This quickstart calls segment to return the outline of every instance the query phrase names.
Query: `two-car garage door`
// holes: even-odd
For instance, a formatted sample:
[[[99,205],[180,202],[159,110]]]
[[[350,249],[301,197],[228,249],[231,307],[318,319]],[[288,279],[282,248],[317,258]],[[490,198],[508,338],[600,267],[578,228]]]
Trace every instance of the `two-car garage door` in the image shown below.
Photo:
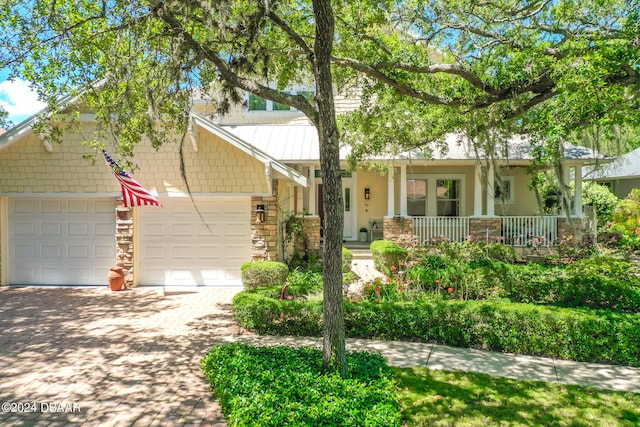
[[[240,265],[251,258],[250,219],[250,197],[211,197],[196,199],[197,212],[190,198],[163,198],[164,207],[146,206],[138,207],[135,225],[137,237],[135,276],[138,285],[191,286],[241,286]],[[115,198],[44,198],[18,197],[8,199],[8,278],[10,284],[33,285],[49,284],[58,285],[106,285],[106,276],[116,257]]]

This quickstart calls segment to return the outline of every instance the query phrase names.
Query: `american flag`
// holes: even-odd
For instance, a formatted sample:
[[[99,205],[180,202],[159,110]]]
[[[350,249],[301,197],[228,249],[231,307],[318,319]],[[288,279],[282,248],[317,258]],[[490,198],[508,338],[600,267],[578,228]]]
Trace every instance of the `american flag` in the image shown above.
[[[112,170],[121,187],[123,200],[123,205],[126,207],[132,206],[151,205],[163,206],[161,202],[141,185],[130,175],[120,167],[118,163],[104,150],[102,150],[108,165]]]

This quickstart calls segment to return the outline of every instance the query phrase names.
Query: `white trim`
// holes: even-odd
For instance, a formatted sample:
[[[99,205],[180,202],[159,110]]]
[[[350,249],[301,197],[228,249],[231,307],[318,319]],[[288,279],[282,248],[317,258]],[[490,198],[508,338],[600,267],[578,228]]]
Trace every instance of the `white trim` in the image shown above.
[[[479,162],[475,167],[474,180],[474,210],[473,217],[481,217],[483,212],[482,189],[482,166]]]
[[[348,184],[350,189],[350,207],[349,218],[347,218],[347,212],[343,212],[344,216],[343,221],[345,224],[348,219],[351,223],[351,236],[344,236],[343,232],[343,239],[349,241],[357,241],[359,236],[358,234],[359,230],[357,225],[358,215],[358,200],[357,193],[358,187],[357,172],[354,171],[351,177],[346,178],[342,178],[342,186],[343,198],[345,194],[345,180]],[[345,201],[343,200],[343,210]]]
[[[30,193],[24,192],[17,193],[7,192],[0,192],[0,196],[11,197],[41,197],[78,198],[94,198],[117,197],[121,197],[121,192],[97,193],[70,193],[66,192],[56,193],[44,193],[34,192]]]
[[[400,216],[404,217],[408,217],[407,198],[407,176],[406,165],[400,165]]]
[[[132,264],[133,271],[132,276],[133,274],[132,286],[135,287],[139,286],[139,279],[140,255],[139,244],[140,240],[139,227],[140,229],[139,210],[137,209],[132,209],[133,231],[132,241],[133,247],[133,266]]]
[[[272,169],[290,179],[302,187],[307,187],[307,179],[301,174],[293,169],[278,161],[249,143],[239,138],[226,130],[203,117],[194,113],[189,113],[195,123],[210,132],[226,141],[235,147],[265,164],[265,166],[270,165]]]
[[[0,193],[0,197],[22,197],[71,198],[96,198],[115,197],[117,198],[122,196],[121,192],[101,193],[39,193]],[[252,193],[192,193],[190,196],[188,193],[164,192],[155,194],[153,196],[160,197],[176,198],[199,197],[267,197],[273,194],[268,192]]]
[[[584,217],[583,206],[583,196],[582,173],[582,166],[576,165],[574,173],[574,198],[573,215],[576,217]]]
[[[9,266],[8,257],[8,199],[5,197],[0,197],[0,286],[8,286],[8,270]]]
[[[387,217],[395,217],[395,185],[394,180],[395,170],[392,165],[393,170],[388,171],[388,189],[387,212]]]
[[[18,124],[7,131],[0,136],[0,152],[14,144],[19,139],[18,137],[27,132],[32,130],[33,125],[40,116],[49,117],[51,114],[48,107],[46,107]],[[61,98],[57,103],[56,108],[61,109],[79,99],[80,95],[76,96],[66,96]]]
[[[489,217],[495,217],[495,169],[492,162],[489,162],[487,170],[487,177],[486,198],[486,202],[487,210],[486,215]]]

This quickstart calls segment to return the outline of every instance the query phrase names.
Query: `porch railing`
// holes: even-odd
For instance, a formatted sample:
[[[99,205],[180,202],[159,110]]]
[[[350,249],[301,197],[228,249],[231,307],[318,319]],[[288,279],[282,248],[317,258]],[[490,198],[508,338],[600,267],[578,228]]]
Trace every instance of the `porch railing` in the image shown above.
[[[557,216],[506,216],[501,218],[502,222],[502,236],[505,244],[513,246],[551,246],[557,241]]]
[[[512,246],[552,246],[557,240],[557,216],[501,216],[501,235],[503,243]],[[413,217],[413,233],[422,244],[432,244],[442,240],[451,241],[465,241],[470,234],[470,217]]]
[[[413,232],[420,242],[424,244],[430,244],[443,239],[450,241],[464,241],[469,234],[469,217],[413,217]]]

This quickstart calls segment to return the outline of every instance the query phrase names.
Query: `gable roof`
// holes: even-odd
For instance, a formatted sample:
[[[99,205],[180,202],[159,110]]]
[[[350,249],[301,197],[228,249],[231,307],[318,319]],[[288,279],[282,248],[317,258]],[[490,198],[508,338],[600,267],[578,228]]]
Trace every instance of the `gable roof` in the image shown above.
[[[222,127],[214,123],[210,120],[204,117],[194,113],[190,113],[190,116],[197,125],[210,132],[237,148],[264,163],[268,175],[272,169],[303,187],[307,187],[307,179],[297,171],[286,165],[267,153],[239,138]]]
[[[284,162],[297,163],[317,162],[319,158],[319,146],[317,133],[314,126],[302,124],[286,125],[223,125],[219,126],[240,139]],[[452,160],[456,161],[465,160],[476,161],[478,157],[483,158],[486,153],[482,151],[477,153],[468,139],[457,134],[449,134],[442,145],[434,149],[430,156],[426,156],[422,150],[412,150],[397,154],[374,156],[370,160],[392,159],[397,160]],[[515,134],[513,137],[496,148],[493,154],[499,160],[522,160],[527,161],[533,159],[533,150],[529,138]],[[587,161],[606,160],[610,158],[585,147],[564,143],[565,160]],[[340,147],[340,159],[345,161],[350,151],[349,147]]]
[[[640,148],[639,148],[630,152],[620,156],[614,161],[611,163],[595,169],[585,175],[585,179],[597,180],[635,178],[640,178]]]
[[[32,115],[32,116],[24,120],[3,133],[0,132],[0,151],[7,148],[17,141],[18,141],[20,136],[31,131],[34,124],[40,116],[44,116],[49,115],[49,108],[45,106],[45,108]],[[57,104],[57,108],[62,108],[78,100],[80,96],[67,96],[60,99]]]
[[[272,170],[302,186],[307,188],[307,180],[305,176],[266,153],[242,140],[241,140],[204,117],[194,113],[190,113],[190,117],[197,125],[221,138],[228,143],[260,161],[265,165],[265,173],[269,179]],[[0,151],[9,147],[21,139],[19,137],[32,131],[32,127],[40,115],[48,113],[48,109],[45,108],[12,128],[4,133],[0,132]],[[77,100],[77,97],[68,97],[61,100],[58,104],[59,107],[63,107]]]

